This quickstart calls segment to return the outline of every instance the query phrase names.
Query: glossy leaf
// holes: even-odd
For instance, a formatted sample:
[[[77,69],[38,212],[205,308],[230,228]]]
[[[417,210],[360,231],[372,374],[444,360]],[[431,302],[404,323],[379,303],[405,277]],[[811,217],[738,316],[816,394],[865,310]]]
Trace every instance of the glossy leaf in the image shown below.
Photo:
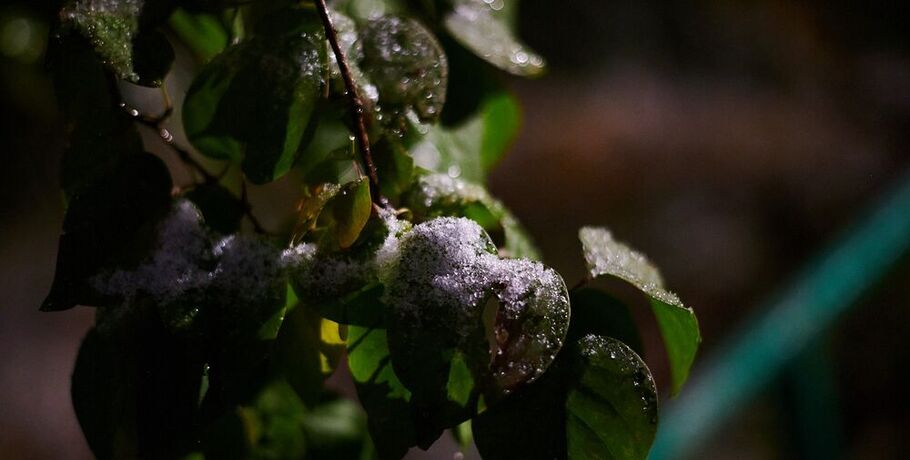
[[[543,377],[479,416],[473,422],[474,439],[483,458],[492,460],[511,458],[583,459],[645,459],[656,432],[657,413],[656,390],[649,371],[640,357],[620,341],[602,336],[588,335],[565,347],[557,361]]]
[[[687,378],[701,339],[697,320],[694,311],[682,303],[676,295],[664,288],[662,278],[659,272],[644,255],[613,239],[609,231],[603,228],[591,227],[583,227],[579,233],[590,277],[611,276],[625,280],[643,292],[648,296],[662,334],[671,366],[672,383],[672,393],[677,393]]]
[[[294,164],[306,130],[321,93],[325,63],[324,31],[315,13],[299,10],[289,10],[286,17],[276,21],[275,28],[229,48],[206,65],[196,78],[188,91],[183,110],[183,121],[189,139],[200,152],[214,158],[241,161],[244,173],[253,183],[266,183],[283,176]]]
[[[575,369],[582,371],[568,394],[566,404],[567,417],[566,426],[569,459],[646,459],[655,435],[657,426],[657,395],[655,385],[648,369],[640,357],[626,345],[612,338],[590,335],[584,337],[577,342]]]
[[[363,27],[360,34],[363,45],[363,59],[360,64],[365,74],[378,90],[379,102],[383,109],[402,112],[413,109],[419,119],[429,122],[437,120],[442,110],[445,100],[448,72],[448,65],[444,52],[435,37],[416,20],[386,16],[370,21]]]
[[[484,0],[454,0],[452,10],[444,17],[444,24],[448,32],[464,46],[489,63],[512,74],[523,76],[536,76],[543,72],[545,65],[543,58],[529,49],[518,40],[512,26],[515,2],[488,2]]]
[[[480,183],[484,182],[489,171],[505,153],[517,134],[520,123],[520,111],[516,101],[510,94],[500,92],[489,96],[483,100],[477,114],[454,127],[435,126],[430,128],[426,136],[410,149],[416,164],[426,169],[447,174],[471,182]]]

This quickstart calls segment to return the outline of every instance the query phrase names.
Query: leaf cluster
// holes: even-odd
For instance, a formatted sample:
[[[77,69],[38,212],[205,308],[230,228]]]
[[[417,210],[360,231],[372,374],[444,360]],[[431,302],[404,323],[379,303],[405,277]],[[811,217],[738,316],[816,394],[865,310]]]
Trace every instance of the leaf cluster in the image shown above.
[[[657,392],[627,307],[596,288],[568,288],[560,274],[540,262],[540,252],[514,215],[481,185],[518,132],[521,110],[501,82],[503,75],[536,76],[544,70],[544,60],[521,43],[514,30],[517,0],[343,0],[324,2],[205,0],[69,0],[64,5],[47,58],[69,133],[61,177],[67,206],[54,282],[41,310],[56,311],[83,305],[97,308],[96,324],[82,342],[72,380],[72,402],[86,438],[97,458],[400,458],[413,446],[426,449],[450,428],[466,443],[473,439],[484,458],[645,458],[657,428]],[[665,288],[658,272],[643,255],[612,239],[607,229],[591,227],[579,231],[589,281],[608,276],[626,281],[646,294],[660,327],[670,360],[674,394],[685,381],[700,339],[694,312]],[[169,130],[169,97],[161,117],[143,114],[125,105],[119,88],[126,83],[162,87],[174,59],[173,43],[195,55],[197,70],[179,112],[189,148],[181,148]],[[246,184],[262,185],[289,180],[299,192],[294,229],[265,232],[246,200]],[[197,178],[190,184],[175,184],[162,158],[145,152],[138,128],[153,127]],[[326,390],[325,382],[340,366],[349,369],[361,407]]]

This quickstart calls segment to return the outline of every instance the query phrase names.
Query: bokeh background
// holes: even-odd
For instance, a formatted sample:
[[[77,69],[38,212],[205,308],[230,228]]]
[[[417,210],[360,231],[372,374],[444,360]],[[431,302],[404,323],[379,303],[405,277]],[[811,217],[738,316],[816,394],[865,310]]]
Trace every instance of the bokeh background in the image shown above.
[[[807,263],[823,252],[910,172],[910,3],[895,1],[679,0],[565,1],[522,0],[520,27],[523,38],[550,61],[550,73],[538,80],[507,79],[525,109],[524,128],[511,153],[494,171],[490,187],[528,226],[547,259],[570,283],[584,273],[576,229],[585,224],[607,225],[621,239],[643,250],[661,267],[669,285],[698,312],[704,339],[700,362],[718,355]],[[0,318],[0,458],[91,458],[69,403],[69,377],[81,337],[92,323],[92,310],[81,308],[52,315],[36,310],[50,286],[63,210],[58,185],[58,165],[63,146],[62,124],[42,61],[54,1],[12,0],[0,6]],[[910,435],[910,345],[910,265],[905,256],[812,343],[812,354],[785,367],[696,444],[679,456],[704,459],[903,458]],[[643,307],[635,313],[645,332],[645,350],[664,396],[668,386],[667,364],[652,319]],[[293,204],[272,200],[275,189],[253,189],[253,197],[266,223],[278,224]],[[190,75],[179,61],[169,84],[181,87]],[[806,412],[805,395],[820,396],[821,404]],[[637,296],[618,287],[620,297],[637,305]],[[803,371],[807,364],[822,364],[811,374]],[[443,446],[437,457],[452,458]]]

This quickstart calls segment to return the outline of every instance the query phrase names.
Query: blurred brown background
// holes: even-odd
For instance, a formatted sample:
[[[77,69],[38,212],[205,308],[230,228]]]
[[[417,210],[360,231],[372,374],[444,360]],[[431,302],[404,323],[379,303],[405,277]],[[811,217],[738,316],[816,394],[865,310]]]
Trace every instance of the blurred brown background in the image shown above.
[[[524,129],[512,152],[493,173],[491,187],[529,227],[549,262],[571,283],[583,273],[576,228],[586,224],[607,225],[621,239],[643,250],[661,267],[670,286],[698,312],[704,340],[701,356],[707,356],[741,321],[910,168],[910,3],[895,1],[681,1],[523,0],[520,25],[525,41],[548,58],[552,68],[546,77],[534,81],[509,80],[525,109]],[[0,458],[90,458],[70,405],[68,381],[80,339],[93,319],[88,308],[49,315],[36,311],[51,282],[62,208],[56,180],[63,133],[41,57],[52,8],[41,2],[20,1],[0,7],[0,159]],[[844,316],[822,341],[834,364],[836,448],[842,458],[901,458],[910,434],[910,402],[907,395],[910,319],[910,265],[904,261]],[[700,448],[697,458],[809,458],[794,440],[787,383],[773,384]],[[657,332],[645,314],[639,316],[646,333],[646,352],[662,390],[667,388],[667,371]],[[620,289],[621,296],[636,304],[636,297]]]

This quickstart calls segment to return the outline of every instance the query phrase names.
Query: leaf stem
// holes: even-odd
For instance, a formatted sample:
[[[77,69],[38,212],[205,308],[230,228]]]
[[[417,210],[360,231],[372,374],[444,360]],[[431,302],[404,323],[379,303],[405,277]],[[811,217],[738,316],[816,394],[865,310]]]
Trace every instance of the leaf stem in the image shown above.
[[[339,44],[337,32],[329,15],[325,0],[313,0],[322,20],[326,35],[334,54],[345,85],[346,92],[353,112],[355,132],[358,142],[362,159],[366,167],[369,180],[372,201],[380,207],[387,207],[387,201],[381,196],[377,171],[372,159],[370,144],[366,128],[365,111],[363,102],[359,95],[345,52]]]

